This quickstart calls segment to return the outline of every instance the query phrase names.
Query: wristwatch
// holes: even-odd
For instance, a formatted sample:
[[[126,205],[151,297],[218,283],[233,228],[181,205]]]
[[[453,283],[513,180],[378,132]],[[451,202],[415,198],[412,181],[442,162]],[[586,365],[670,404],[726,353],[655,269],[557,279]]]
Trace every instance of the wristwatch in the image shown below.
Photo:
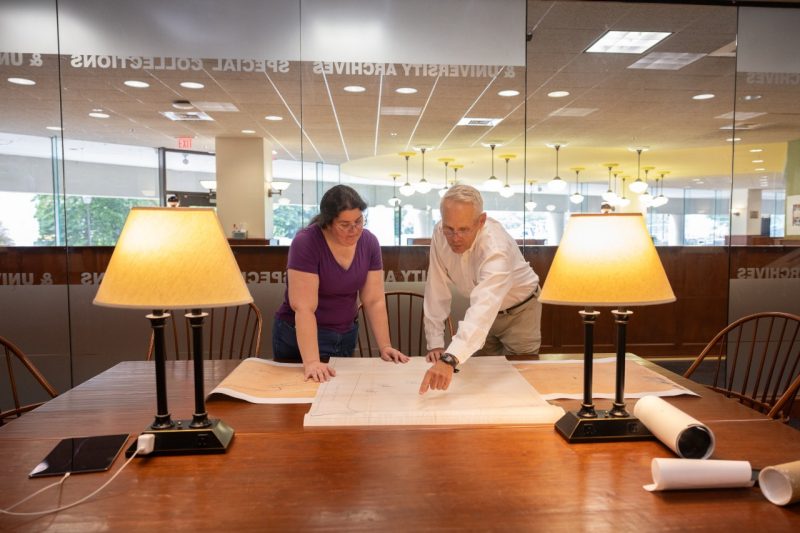
[[[451,354],[447,353],[444,353],[439,360],[451,366],[454,370],[454,372],[458,372],[457,366],[459,362],[457,358]]]

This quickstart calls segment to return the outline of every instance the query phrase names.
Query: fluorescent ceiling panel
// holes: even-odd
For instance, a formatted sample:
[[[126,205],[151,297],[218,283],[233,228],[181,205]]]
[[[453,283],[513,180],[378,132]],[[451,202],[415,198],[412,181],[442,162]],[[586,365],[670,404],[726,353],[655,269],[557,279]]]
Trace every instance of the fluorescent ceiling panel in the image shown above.
[[[595,108],[574,108],[564,107],[549,113],[549,116],[554,117],[584,117],[598,110]]]
[[[702,58],[706,54],[698,53],[674,53],[652,52],[626,68],[633,69],[666,70],[678,70]]]
[[[608,31],[598,40],[585,51],[589,53],[616,53],[637,54],[642,53],[656,45],[671,34],[671,32],[645,32],[623,31]]]

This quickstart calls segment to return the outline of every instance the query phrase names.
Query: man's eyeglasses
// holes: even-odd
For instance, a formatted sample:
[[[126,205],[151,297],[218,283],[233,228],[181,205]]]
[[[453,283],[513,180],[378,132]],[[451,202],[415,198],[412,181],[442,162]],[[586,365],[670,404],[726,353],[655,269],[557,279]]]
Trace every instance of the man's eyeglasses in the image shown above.
[[[442,230],[443,234],[447,237],[455,237],[453,236],[463,237],[467,236],[475,228],[462,228],[456,229],[447,227],[443,227]]]
[[[363,229],[366,222],[364,218],[362,217],[353,222],[336,222],[334,223],[340,230],[345,232],[350,231],[357,231]]]

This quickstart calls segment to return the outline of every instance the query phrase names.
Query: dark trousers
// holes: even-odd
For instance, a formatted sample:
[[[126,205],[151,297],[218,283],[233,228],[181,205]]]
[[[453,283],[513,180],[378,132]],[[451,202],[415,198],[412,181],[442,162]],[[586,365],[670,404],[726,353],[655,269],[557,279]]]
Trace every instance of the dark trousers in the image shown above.
[[[327,362],[330,357],[350,357],[354,353],[358,334],[358,324],[354,323],[352,329],[346,333],[342,333],[317,327],[317,333],[320,357],[323,362]],[[273,322],[272,336],[273,356],[276,361],[301,363],[302,360],[297,339],[296,330],[294,326],[276,317]]]

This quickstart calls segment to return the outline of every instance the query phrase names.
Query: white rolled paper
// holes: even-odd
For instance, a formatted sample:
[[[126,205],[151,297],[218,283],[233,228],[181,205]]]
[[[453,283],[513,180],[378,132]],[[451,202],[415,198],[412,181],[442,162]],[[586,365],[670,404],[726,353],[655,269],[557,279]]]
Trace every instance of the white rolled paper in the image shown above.
[[[649,491],[688,489],[703,489],[749,487],[753,485],[751,464],[747,461],[710,460],[664,458],[653,458],[651,465],[653,484],[643,486]]]
[[[675,452],[680,457],[690,459],[705,459],[711,456],[714,450],[715,440],[713,433],[707,426],[656,396],[646,396],[638,400],[634,407],[634,415],[662,442]]]
[[[786,463],[767,467],[761,470],[758,480],[760,488],[763,494],[771,503],[782,506],[800,501],[800,461]]]

